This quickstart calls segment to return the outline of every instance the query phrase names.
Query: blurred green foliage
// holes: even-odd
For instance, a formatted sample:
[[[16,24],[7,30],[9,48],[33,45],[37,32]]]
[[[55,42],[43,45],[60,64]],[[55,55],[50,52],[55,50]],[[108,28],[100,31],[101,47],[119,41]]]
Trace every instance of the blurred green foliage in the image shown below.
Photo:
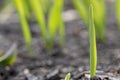
[[[117,23],[119,27],[118,27],[120,31],[120,0],[116,0],[116,5],[115,3],[116,9],[116,13]]]
[[[28,49],[29,52],[32,52],[30,51],[31,49],[31,40],[32,42],[31,33],[29,27],[28,20],[27,22],[27,17],[31,16],[30,15],[29,10],[29,6],[28,8],[26,0],[17,0],[13,0],[19,15],[20,20],[22,27],[23,34],[25,39],[26,45]],[[28,1],[30,0],[27,0]]]
[[[16,46],[17,48],[16,44],[13,44],[10,48],[6,53],[0,53],[0,67],[5,67],[3,66],[11,65],[16,61],[17,51]]]
[[[96,41],[96,35],[95,30],[94,19],[95,21],[94,16],[94,8],[92,3],[90,3],[89,10],[89,31],[90,45],[90,75],[91,77],[95,77],[96,76],[96,72],[97,60],[97,54]]]
[[[14,0],[14,3],[18,12],[20,19],[22,27],[23,32],[28,50],[32,49],[31,48],[31,44],[32,40],[31,33],[29,28],[28,19],[30,19],[31,13],[34,13],[39,26],[40,31],[44,42],[46,46],[46,47],[51,48],[54,46],[54,40],[56,36],[58,30],[59,35],[58,33],[59,36],[60,34],[60,44],[63,45],[64,43],[64,24],[62,18],[62,12],[64,1],[65,0],[56,0],[58,1],[54,0]],[[47,19],[46,17],[47,15]]]
[[[70,80],[71,74],[69,72],[65,77],[65,79],[63,80]]]
[[[105,39],[105,28],[106,24],[105,26],[106,22],[106,16],[105,18],[106,14],[106,11],[105,0],[92,0],[92,1],[94,8],[94,12],[95,16],[94,14],[95,22],[95,26],[97,27],[95,27],[98,40],[102,41],[102,43]],[[73,0],[73,3],[75,7],[78,11],[85,24],[88,26],[88,20],[89,6],[89,0]]]

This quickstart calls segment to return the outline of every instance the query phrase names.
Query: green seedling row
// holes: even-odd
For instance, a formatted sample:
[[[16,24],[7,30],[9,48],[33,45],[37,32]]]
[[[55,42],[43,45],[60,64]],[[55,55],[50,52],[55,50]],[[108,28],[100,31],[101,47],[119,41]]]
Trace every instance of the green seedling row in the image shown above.
[[[35,14],[36,19],[39,26],[38,26],[44,42],[46,47],[50,48],[53,47],[54,43],[54,37],[55,39],[57,32],[59,36],[60,34],[60,42],[63,46],[64,42],[64,24],[62,18],[62,12],[63,8],[64,0],[57,0],[59,1],[53,0],[33,0],[35,1],[31,0],[27,1],[28,0],[24,0],[18,1],[20,0],[14,0],[15,5],[17,8],[17,10],[19,14],[22,27],[23,32],[27,47],[29,47],[30,49],[31,44],[30,44],[32,40],[31,37],[30,29],[29,28],[28,19],[29,19],[31,15],[30,14],[31,12]],[[47,19],[46,16],[46,11],[47,13]],[[52,5],[50,4],[51,2],[52,4]]]
[[[95,77],[96,76],[96,72],[97,60],[97,53],[96,49],[97,51],[96,46],[96,36],[95,31],[94,18],[93,6],[94,5],[90,4],[89,11],[89,30],[90,44],[90,75],[91,77]]]
[[[12,65],[16,60],[17,52],[17,48],[16,50],[17,46],[15,43],[14,43],[6,53],[0,53],[0,68],[3,67],[10,65]]]
[[[86,25],[87,27],[88,25],[88,15],[87,6],[85,6],[84,2],[79,0],[72,0],[75,7],[78,11],[79,15],[81,15],[81,17]],[[86,1],[88,0],[83,0]],[[87,4],[86,3],[86,5],[87,5]]]
[[[120,0],[116,0],[116,5],[115,3],[116,7],[116,14],[117,22],[119,30],[120,30]]]
[[[45,41],[47,40],[47,30],[46,25],[47,27],[45,17],[41,4],[40,6],[39,0],[33,0],[35,1],[31,0],[30,1],[31,6],[35,6],[33,7],[32,8],[34,13],[36,17],[37,21],[39,25],[39,28],[41,32],[44,42]]]
[[[59,25],[59,30],[60,42],[61,47],[64,47],[65,45],[65,34],[64,23],[62,19],[62,17],[61,15],[59,22],[60,22]]]
[[[65,77],[65,79],[63,80],[70,80],[71,74],[69,72]]]
[[[65,0],[56,0],[58,1],[55,0],[53,7],[52,6],[51,10],[49,14],[48,23],[48,30],[50,35],[50,39],[52,44],[54,43],[53,40],[54,42],[53,38],[54,39],[57,32],[59,30],[63,30],[63,23],[61,18],[62,16],[61,17],[62,12],[63,2]],[[59,28],[59,26],[60,26],[60,27]],[[61,32],[62,31],[60,31],[60,32]],[[61,35],[62,37],[62,34]]]
[[[27,21],[26,16],[28,14],[28,10],[24,4],[24,0],[14,0],[14,3],[17,9],[20,19],[21,25],[22,25],[22,29],[25,40],[28,51],[32,52],[31,51],[31,40],[32,42],[31,33],[29,27],[29,25]]]
[[[94,20],[96,28],[96,33],[98,40],[100,40],[102,43],[105,39],[105,24],[106,20],[105,15],[106,13],[105,0],[93,0],[92,2],[95,9],[94,8],[94,12],[95,16],[94,15],[95,21]],[[83,20],[87,27],[89,24],[89,18],[88,20],[89,16],[88,18],[89,8],[89,0],[73,0],[74,5],[78,12],[79,12],[80,16]]]

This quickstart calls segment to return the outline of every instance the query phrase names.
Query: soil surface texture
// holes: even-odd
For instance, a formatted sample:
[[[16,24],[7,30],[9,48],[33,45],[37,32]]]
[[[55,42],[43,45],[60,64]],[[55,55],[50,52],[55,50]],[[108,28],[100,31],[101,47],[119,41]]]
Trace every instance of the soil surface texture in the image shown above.
[[[16,42],[18,45],[18,54],[16,62],[12,65],[10,66],[6,66],[0,69],[0,80],[64,80],[65,75],[69,72],[71,73],[71,80],[120,80],[120,37],[118,27],[116,23],[116,20],[114,11],[113,7],[113,3],[109,1],[108,3],[107,1],[107,15],[106,34],[106,38],[104,43],[97,41],[98,62],[97,69],[98,71],[96,77],[92,79],[89,78],[89,34],[81,18],[78,19],[65,22],[66,37],[66,43],[64,48],[60,48],[58,44],[58,37],[56,37],[56,44],[52,50],[47,50],[43,44],[42,38],[41,38],[37,23],[34,21],[30,22],[30,27],[33,39],[32,44],[33,49],[32,52],[34,54],[28,54],[28,53],[25,46],[24,39],[23,37],[21,28],[20,23],[9,23],[9,21],[14,21],[13,15],[5,24],[0,24],[0,51],[2,52],[6,52],[9,48],[12,43]],[[66,2],[66,6],[64,12],[66,11],[73,10],[72,4],[67,1]]]

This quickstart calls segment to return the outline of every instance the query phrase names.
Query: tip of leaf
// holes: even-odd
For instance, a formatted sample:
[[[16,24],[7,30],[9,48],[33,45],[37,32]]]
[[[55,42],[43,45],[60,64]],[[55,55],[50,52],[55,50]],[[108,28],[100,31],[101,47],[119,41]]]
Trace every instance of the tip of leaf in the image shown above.
[[[16,49],[17,45],[15,44],[13,44],[9,50],[3,55],[0,57],[0,66],[4,66],[13,64],[15,62],[17,51],[16,53]]]
[[[65,78],[65,80],[70,80],[71,75],[72,74],[68,73]]]

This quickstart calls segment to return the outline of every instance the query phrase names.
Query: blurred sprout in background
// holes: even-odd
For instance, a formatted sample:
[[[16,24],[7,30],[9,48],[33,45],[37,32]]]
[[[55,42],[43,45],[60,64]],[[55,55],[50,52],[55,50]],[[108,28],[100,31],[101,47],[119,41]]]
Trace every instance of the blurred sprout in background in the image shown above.
[[[54,0],[39,0],[40,2],[41,7],[42,5],[42,9],[45,14],[47,14],[47,11],[48,13],[51,7],[52,4],[53,6]]]
[[[31,33],[29,27],[28,21],[27,20],[27,16],[31,16],[28,14],[30,14],[29,9],[29,4],[28,6],[26,0],[13,0],[14,3],[18,12],[21,24],[23,33],[25,40],[28,51],[32,52],[30,51],[31,49],[31,40],[32,42]],[[29,1],[30,0],[28,0],[28,1]]]
[[[116,0],[116,5],[115,3],[116,9],[116,14],[117,22],[119,30],[120,30],[120,0]]]
[[[53,47],[55,38],[56,36],[57,31],[60,36],[60,44],[63,45],[64,43],[64,24],[62,18],[62,12],[64,1],[65,0],[56,0],[58,1],[54,0],[13,0],[19,15],[21,24],[22,26],[22,28],[25,40],[28,50],[30,51],[31,48],[32,36],[29,28],[28,19],[30,19],[31,14],[29,13],[34,13],[39,26],[40,31],[44,42],[46,46],[46,47],[51,48]],[[47,14],[47,19],[46,17]]]
[[[17,46],[15,42],[12,46],[10,46],[9,50],[5,53],[0,53],[0,68],[6,66],[11,65],[16,61],[17,51]]]
[[[35,14],[37,22],[38,22],[40,31],[43,39],[46,46],[47,47],[51,48],[52,46],[53,48],[54,42],[54,41],[57,31],[60,33],[60,41],[63,41],[64,35],[65,31],[64,33],[64,26],[62,18],[62,12],[64,1],[65,0],[56,0],[58,1],[54,0],[49,0],[49,4],[50,5],[48,5],[48,1],[46,0],[46,3],[45,0],[43,1],[44,5],[42,3],[40,5],[39,1],[40,0],[35,0],[33,1],[31,0],[31,6],[35,6],[33,7],[32,8],[34,14]],[[44,8],[45,4],[47,6],[51,6],[50,7],[46,7],[46,9]],[[47,19],[45,13],[45,12],[49,13],[47,15]],[[51,2],[53,5],[50,4]],[[40,1],[41,2],[42,2],[42,0]],[[65,42],[61,42],[63,43]]]
[[[96,41],[96,35],[95,30],[94,19],[95,21],[94,16],[94,8],[92,3],[90,1],[89,12],[89,31],[90,45],[90,77],[92,78],[96,76],[96,72],[97,62],[97,54]]]
[[[106,20],[106,16],[105,18],[106,14],[106,9],[105,0],[92,0],[95,12],[94,10],[94,12],[95,16],[94,14],[95,22],[95,24],[96,28],[95,26],[97,37],[97,39],[101,41],[102,43],[105,39],[105,32]],[[89,0],[73,0],[73,3],[78,12],[79,12],[80,16],[83,20],[86,25],[87,27],[88,25],[88,15],[89,11],[88,13],[89,9],[88,11],[89,7]]]
[[[66,75],[64,80],[70,80],[71,74],[70,73],[66,73],[68,74]]]

